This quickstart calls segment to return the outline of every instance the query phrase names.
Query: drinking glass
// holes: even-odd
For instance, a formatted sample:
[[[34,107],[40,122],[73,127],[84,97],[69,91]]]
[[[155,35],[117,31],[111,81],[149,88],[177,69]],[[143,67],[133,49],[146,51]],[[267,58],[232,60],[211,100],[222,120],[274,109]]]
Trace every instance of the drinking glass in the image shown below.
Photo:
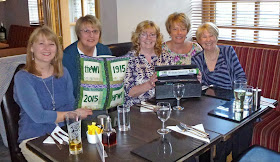
[[[82,146],[81,131],[81,118],[80,114],[79,114],[75,112],[68,112],[65,116],[66,120],[69,137],[69,153],[74,155],[79,154],[83,152]]]
[[[158,133],[161,134],[166,134],[170,132],[170,131],[167,127],[166,129],[164,125],[165,121],[167,121],[169,119],[171,112],[171,108],[170,103],[166,102],[158,102],[157,105],[158,108],[156,112],[157,112],[158,119],[159,118],[162,122],[162,128],[157,130]]]
[[[180,105],[180,99],[183,97],[185,90],[184,84],[178,83],[174,84],[173,85],[173,92],[174,96],[177,100],[177,106],[175,106],[174,105],[173,110],[182,110],[185,108],[181,106]]]
[[[251,108],[252,104],[253,90],[254,88],[252,86],[248,85],[247,84],[246,91],[244,102],[244,109],[248,109]]]
[[[247,85],[247,81],[243,80],[235,80],[234,83],[234,89],[235,105],[236,109],[241,110],[242,110],[244,106],[244,102],[246,91]]]

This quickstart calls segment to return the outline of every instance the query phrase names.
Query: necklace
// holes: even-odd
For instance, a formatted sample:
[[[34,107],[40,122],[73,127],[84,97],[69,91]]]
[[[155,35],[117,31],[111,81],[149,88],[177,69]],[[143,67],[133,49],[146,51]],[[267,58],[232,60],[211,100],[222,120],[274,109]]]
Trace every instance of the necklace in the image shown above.
[[[54,90],[53,77],[52,78],[52,90],[53,94],[52,95],[44,80],[43,78],[42,80],[45,86],[51,97],[53,109],[51,109],[55,111],[56,110],[55,105],[54,94]]]
[[[207,62],[208,61],[216,61],[219,55],[220,49],[219,51],[219,47],[215,53],[215,54],[214,58],[210,58],[207,54],[206,55],[204,50],[204,56]],[[208,56],[208,57],[207,58],[207,56]]]

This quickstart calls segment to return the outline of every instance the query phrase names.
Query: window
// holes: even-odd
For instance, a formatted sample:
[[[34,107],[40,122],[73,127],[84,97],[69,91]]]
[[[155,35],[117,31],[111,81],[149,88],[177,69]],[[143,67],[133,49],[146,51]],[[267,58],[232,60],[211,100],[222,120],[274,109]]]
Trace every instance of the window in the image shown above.
[[[28,0],[29,17],[30,26],[31,25],[36,25],[43,24],[43,12],[42,8],[43,8],[42,4],[42,0]]]
[[[218,26],[220,34],[218,40],[231,41],[253,43],[261,44],[274,45],[280,45],[280,0],[214,0],[192,0],[192,23],[193,31],[195,31],[200,24],[204,22],[213,22]],[[193,32],[193,37],[195,37],[195,32]]]

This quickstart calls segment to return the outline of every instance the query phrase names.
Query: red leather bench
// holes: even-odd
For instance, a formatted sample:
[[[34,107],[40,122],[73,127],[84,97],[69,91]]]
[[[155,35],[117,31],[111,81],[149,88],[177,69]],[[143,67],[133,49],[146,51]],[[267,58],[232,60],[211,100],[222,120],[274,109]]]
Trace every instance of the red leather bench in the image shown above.
[[[280,102],[280,49],[270,49],[249,47],[239,46],[233,46],[238,56],[240,62],[246,74],[248,80],[248,84],[262,89],[262,95],[265,97],[274,99]],[[254,127],[252,141],[251,145],[260,145],[275,151],[280,152],[280,104],[276,108],[271,110],[267,113],[261,117],[261,121],[256,123]]]

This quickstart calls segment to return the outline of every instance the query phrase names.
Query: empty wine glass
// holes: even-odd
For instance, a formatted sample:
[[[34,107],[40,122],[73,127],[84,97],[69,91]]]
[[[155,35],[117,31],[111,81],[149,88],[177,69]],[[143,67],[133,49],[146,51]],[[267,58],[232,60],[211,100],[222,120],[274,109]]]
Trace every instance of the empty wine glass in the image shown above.
[[[173,92],[174,96],[177,100],[177,106],[175,106],[174,105],[173,110],[182,110],[185,108],[181,106],[180,105],[180,99],[183,97],[185,90],[184,84],[178,83],[174,84],[173,85]]]
[[[159,118],[162,122],[162,128],[157,130],[158,133],[161,134],[166,134],[170,132],[170,131],[167,127],[166,129],[164,125],[165,121],[167,121],[169,119],[171,112],[171,108],[170,103],[166,102],[158,102],[157,105],[158,108],[156,112],[157,112],[158,119]]]

